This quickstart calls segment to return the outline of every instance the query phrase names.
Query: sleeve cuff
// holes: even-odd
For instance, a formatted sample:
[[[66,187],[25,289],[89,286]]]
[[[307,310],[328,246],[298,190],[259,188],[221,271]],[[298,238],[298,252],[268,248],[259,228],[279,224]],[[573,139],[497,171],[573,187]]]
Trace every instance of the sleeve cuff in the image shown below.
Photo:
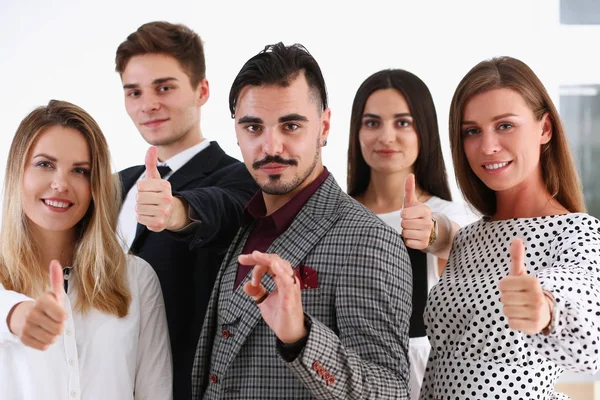
[[[304,313],[304,325],[307,331],[307,335],[301,339],[296,342],[287,344],[282,342],[277,338],[276,341],[276,347],[281,357],[287,362],[292,362],[301,354],[305,347],[308,340],[310,334],[310,330],[312,323],[309,317]]]
[[[199,216],[192,207],[188,205],[188,217],[191,222],[187,225],[181,229],[172,231],[172,232],[186,235],[194,232],[197,228],[201,221]],[[182,196],[176,196],[183,201],[186,201]]]

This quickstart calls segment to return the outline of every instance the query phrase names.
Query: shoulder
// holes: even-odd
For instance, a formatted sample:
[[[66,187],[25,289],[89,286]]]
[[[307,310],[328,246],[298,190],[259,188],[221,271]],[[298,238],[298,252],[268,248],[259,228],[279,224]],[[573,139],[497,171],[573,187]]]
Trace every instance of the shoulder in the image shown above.
[[[140,257],[129,254],[127,256],[127,274],[130,282],[141,288],[148,288],[157,287],[159,284],[158,278],[155,271],[149,263]]]
[[[134,175],[140,171],[140,170],[146,168],[142,165],[136,165],[124,169],[118,172],[118,175],[122,177],[127,177],[133,175]]]

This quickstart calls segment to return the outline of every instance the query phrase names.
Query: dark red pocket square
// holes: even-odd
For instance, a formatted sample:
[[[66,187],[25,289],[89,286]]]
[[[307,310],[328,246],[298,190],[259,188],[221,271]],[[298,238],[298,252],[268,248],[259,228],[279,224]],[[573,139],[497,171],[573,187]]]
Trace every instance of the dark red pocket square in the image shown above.
[[[300,279],[301,290],[314,289],[318,288],[318,276],[317,271],[305,265],[299,264],[294,271],[295,275]]]

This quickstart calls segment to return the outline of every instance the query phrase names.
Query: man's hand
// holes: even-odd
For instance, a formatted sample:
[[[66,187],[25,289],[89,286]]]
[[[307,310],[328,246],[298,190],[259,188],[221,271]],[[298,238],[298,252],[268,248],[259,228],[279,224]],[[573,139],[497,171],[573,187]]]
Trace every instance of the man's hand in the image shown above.
[[[136,202],[136,207],[137,221],[152,231],[159,232],[166,229],[173,231],[181,229],[191,222],[188,217],[188,206],[180,199],[172,195],[171,185],[168,181],[161,178],[157,167],[158,157],[158,149],[152,145],[148,150],[145,159],[146,172],[144,178],[137,182],[138,192]]]

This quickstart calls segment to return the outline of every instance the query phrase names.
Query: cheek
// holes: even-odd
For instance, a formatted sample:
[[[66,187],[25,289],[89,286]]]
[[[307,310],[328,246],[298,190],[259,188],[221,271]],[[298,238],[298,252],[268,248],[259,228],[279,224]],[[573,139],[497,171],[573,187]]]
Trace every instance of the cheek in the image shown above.
[[[125,101],[125,106],[127,114],[132,118],[134,117],[138,109],[137,105],[133,101],[133,100],[126,98]]]
[[[373,148],[374,143],[375,143],[377,135],[372,133],[368,133],[363,131],[360,131],[358,137],[360,147],[363,152],[363,157],[365,152]]]

